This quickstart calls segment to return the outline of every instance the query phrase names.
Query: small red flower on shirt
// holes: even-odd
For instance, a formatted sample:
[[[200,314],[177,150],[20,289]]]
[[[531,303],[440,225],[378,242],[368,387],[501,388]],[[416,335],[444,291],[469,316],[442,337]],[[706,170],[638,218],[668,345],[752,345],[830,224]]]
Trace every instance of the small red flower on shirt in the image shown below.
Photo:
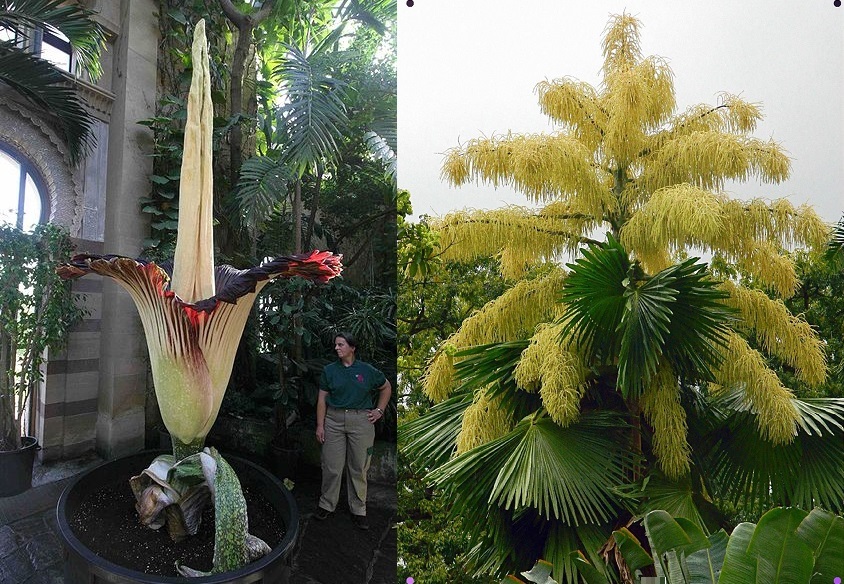
[[[356,379],[359,383],[363,383],[364,382],[364,378],[362,374],[359,373],[355,375]]]

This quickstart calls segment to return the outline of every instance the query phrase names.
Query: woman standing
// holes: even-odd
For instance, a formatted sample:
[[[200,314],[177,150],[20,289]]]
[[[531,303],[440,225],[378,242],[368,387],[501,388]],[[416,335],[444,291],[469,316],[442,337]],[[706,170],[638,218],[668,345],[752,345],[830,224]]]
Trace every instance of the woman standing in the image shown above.
[[[338,503],[341,477],[345,466],[349,507],[354,525],[365,530],[369,528],[366,516],[367,472],[369,467],[375,432],[374,425],[383,416],[391,394],[391,385],[383,373],[368,363],[355,359],[356,343],[351,333],[342,332],[335,334],[334,347],[339,360],[328,365],[322,371],[317,406],[316,438],[322,445],[322,484],[320,501],[315,517],[322,521],[332,514]]]

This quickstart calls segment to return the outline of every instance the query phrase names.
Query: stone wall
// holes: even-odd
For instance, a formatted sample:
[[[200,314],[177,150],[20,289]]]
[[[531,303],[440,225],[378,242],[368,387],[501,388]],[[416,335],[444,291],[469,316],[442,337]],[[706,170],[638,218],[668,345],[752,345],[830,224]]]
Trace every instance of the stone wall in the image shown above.
[[[85,5],[99,12],[97,19],[107,32],[107,47],[102,57],[104,74],[94,85],[83,78],[70,79],[93,117],[97,145],[77,167],[70,166],[65,147],[48,122],[12,91],[0,89],[0,141],[31,161],[47,190],[50,221],[68,227],[79,252],[112,253],[138,257],[148,228],[138,201],[149,193],[149,176],[152,171],[152,137],[150,131],[136,122],[155,115],[158,35],[157,4],[154,0],[82,0]],[[45,379],[34,401],[34,431],[42,446],[41,459],[72,458],[95,448],[107,459],[136,451],[144,445],[144,408],[146,396],[147,352],[141,325],[130,297],[114,283],[94,275],[74,281],[73,289],[89,313],[71,332],[66,350],[49,355],[42,372]]]

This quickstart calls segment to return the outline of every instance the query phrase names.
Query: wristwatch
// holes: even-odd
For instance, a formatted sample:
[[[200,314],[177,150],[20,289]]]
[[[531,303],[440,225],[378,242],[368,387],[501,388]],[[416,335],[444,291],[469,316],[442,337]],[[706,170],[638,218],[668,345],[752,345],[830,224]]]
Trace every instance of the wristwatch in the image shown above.
[[[382,417],[384,416],[384,412],[381,408],[377,407],[373,408],[378,411],[381,415]]]

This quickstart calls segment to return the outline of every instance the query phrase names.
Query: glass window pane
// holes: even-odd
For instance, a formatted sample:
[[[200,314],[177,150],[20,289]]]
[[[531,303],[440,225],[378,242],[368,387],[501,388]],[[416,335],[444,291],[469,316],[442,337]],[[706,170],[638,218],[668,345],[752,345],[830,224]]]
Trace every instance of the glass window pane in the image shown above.
[[[27,174],[26,180],[23,225],[23,231],[30,231],[39,223],[41,214],[41,195],[36,185],[31,176]]]
[[[22,167],[21,162],[12,153],[0,149],[0,222],[16,226],[18,221],[20,185],[22,173],[26,173],[25,178],[21,228],[25,231],[30,231],[40,222],[44,198],[33,176],[25,171],[26,166]]]
[[[17,214],[20,173],[20,167],[19,163],[5,152],[0,151],[0,222],[7,223],[15,226]]]
[[[40,56],[44,59],[52,63],[57,67],[66,71],[70,71],[71,59],[71,52],[68,44],[69,40],[65,35],[56,29],[51,28],[43,33]]]
[[[70,62],[71,58],[69,54],[46,43],[42,43],[41,57],[50,62],[60,69],[66,71],[70,71]]]

